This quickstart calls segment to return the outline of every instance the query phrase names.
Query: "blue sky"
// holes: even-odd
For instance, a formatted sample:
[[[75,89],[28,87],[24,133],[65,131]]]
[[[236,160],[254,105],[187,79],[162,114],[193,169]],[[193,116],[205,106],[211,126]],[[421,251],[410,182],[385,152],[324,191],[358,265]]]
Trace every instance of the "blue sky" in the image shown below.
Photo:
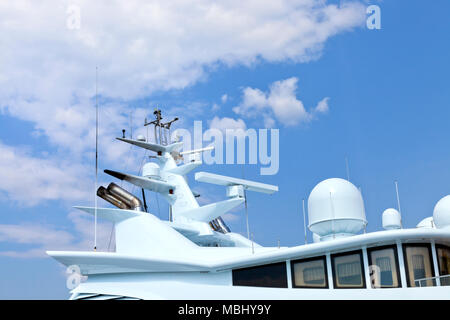
[[[244,6],[227,22],[241,29],[217,28],[198,36],[195,22],[188,19],[176,28],[170,23],[162,23],[158,32],[167,36],[155,37],[149,32],[155,30],[137,17],[133,28],[121,25],[120,8],[108,8],[105,17],[95,24],[91,18],[102,2],[94,6],[82,1],[73,1],[81,10],[81,29],[66,30],[67,3],[42,12],[26,0],[0,5],[0,16],[5,21],[23,21],[19,25],[4,23],[0,27],[6,51],[0,58],[0,164],[0,204],[0,272],[5,276],[0,279],[0,298],[67,298],[64,268],[42,254],[47,249],[91,250],[93,240],[92,219],[70,208],[74,205],[92,205],[94,185],[94,119],[95,65],[99,66],[99,85],[101,113],[100,168],[136,172],[143,155],[142,151],[113,141],[123,127],[128,127],[131,112],[136,132],[156,104],[185,120],[180,125],[190,127],[195,119],[208,124],[214,117],[242,120],[248,128],[265,128],[263,116],[271,119],[280,131],[280,171],[274,176],[260,176],[258,165],[227,165],[205,166],[200,169],[279,185],[279,193],[269,196],[248,193],[250,228],[255,240],[264,245],[295,245],[303,243],[303,226],[300,208],[301,202],[318,182],[329,177],[346,177],[345,157],[349,160],[350,180],[363,191],[369,232],[381,229],[381,211],[396,206],[394,180],[399,181],[404,227],[414,227],[422,219],[431,215],[435,203],[450,192],[449,104],[450,39],[449,1],[397,1],[360,2],[350,10],[333,12],[333,16],[317,20],[312,36],[297,30],[296,18],[302,20],[301,11],[315,13],[340,1],[333,1],[317,6],[274,8],[278,15],[272,16],[257,6]],[[311,114],[319,102],[328,97],[328,112],[318,114],[309,122],[300,114],[294,124],[286,126],[274,108],[265,107],[257,116],[236,113],[233,108],[244,105],[246,88],[257,89],[269,96],[272,84],[296,78],[295,103],[301,102],[306,113]],[[365,27],[364,9],[372,3],[381,7],[381,30],[370,30]],[[228,222],[233,231],[246,233],[244,214],[241,207]],[[111,226],[102,224],[99,248],[107,249]],[[204,197],[211,200],[225,198],[225,191],[219,187],[212,187]],[[160,199],[160,212],[152,195],[150,207],[155,214],[167,218],[167,208]],[[130,34],[134,35],[142,29],[142,33],[127,51],[119,45]],[[276,28],[281,25],[292,38],[277,37]],[[197,17],[197,10],[179,10],[182,17]],[[239,13],[255,19],[249,24],[240,21]],[[192,182],[195,190],[206,191],[205,185]],[[55,17],[54,22],[42,22],[39,17]],[[102,174],[99,181],[106,184],[111,179]],[[138,0],[130,2],[130,8],[139,8]],[[257,41],[260,31],[268,41]],[[183,37],[170,38],[178,32],[185,32]],[[159,11],[153,8],[145,12],[157,15]],[[147,60],[160,58],[160,64]],[[180,48],[182,55],[171,54]],[[277,46],[279,38],[286,42]],[[227,12],[234,8],[220,8]]]

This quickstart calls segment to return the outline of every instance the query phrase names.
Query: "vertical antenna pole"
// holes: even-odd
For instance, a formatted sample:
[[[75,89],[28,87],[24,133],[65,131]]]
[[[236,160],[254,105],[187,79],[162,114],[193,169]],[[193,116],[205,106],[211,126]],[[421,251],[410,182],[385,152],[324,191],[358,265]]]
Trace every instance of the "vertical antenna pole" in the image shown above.
[[[95,141],[96,141],[95,162],[95,204],[94,225],[94,251],[96,251],[97,247],[97,194],[96,196],[98,181],[98,67],[96,67],[96,136]]]
[[[305,201],[306,200],[302,199],[303,216],[304,231],[305,243],[306,245],[307,243],[307,235],[306,224],[305,205]]]
[[[132,110],[130,113],[130,139],[133,139],[133,130],[132,115]]]
[[[246,220],[247,236],[248,239],[250,239],[249,221],[248,216],[248,208],[247,201],[246,190],[244,189],[245,208]]]
[[[348,159],[349,158],[345,157],[346,166],[347,180],[350,181],[349,168]]]
[[[251,235],[252,249],[252,254],[254,254],[254,245],[253,236],[253,232]]]
[[[401,217],[401,212],[402,214],[401,210],[400,201],[398,187],[398,183],[399,182],[395,181],[396,194],[398,207],[398,211],[399,211]]]
[[[248,216],[248,210],[247,199],[246,190],[244,187],[244,198],[245,202],[244,203],[245,207],[246,221],[247,234],[247,238],[250,239],[249,221]],[[244,172],[244,167],[242,167],[242,179],[246,178],[245,177]]]
[[[147,128],[147,137],[146,140],[147,138],[146,142],[149,142],[149,127],[148,129],[147,123],[147,118],[145,118],[144,125],[145,126],[147,127],[146,130]]]
[[[171,144],[171,132],[170,127],[169,125],[168,132],[168,144]]]

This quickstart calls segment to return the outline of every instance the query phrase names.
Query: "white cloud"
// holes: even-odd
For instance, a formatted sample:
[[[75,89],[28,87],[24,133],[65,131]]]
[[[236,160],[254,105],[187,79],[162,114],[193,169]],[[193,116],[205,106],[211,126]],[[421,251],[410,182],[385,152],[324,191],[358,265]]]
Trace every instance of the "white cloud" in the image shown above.
[[[57,161],[53,159],[38,158],[19,148],[4,145],[0,141],[0,193],[6,193],[9,199],[25,205],[33,205],[45,200],[73,200],[85,201],[91,197],[94,192],[94,185],[90,184],[92,180],[87,173],[93,171],[82,165],[65,160],[61,160]]]
[[[157,1],[131,0],[124,2],[74,0],[69,4],[80,8],[80,29],[67,29],[67,22],[71,17],[67,10],[70,5],[47,0],[38,2],[31,0],[19,0],[0,4],[0,17],[3,40],[2,56],[4,80],[9,79],[7,88],[2,89],[3,94],[19,89],[34,99],[36,93],[44,92],[53,96],[74,93],[78,96],[92,96],[95,65],[100,67],[100,93],[112,97],[129,98],[144,94],[155,89],[183,88],[204,76],[205,68],[219,62],[229,65],[253,63],[259,59],[270,61],[292,60],[301,62],[316,58],[327,39],[334,35],[364,24],[365,7],[357,2],[344,3],[341,7],[316,0],[281,1],[277,2],[256,0],[246,1],[231,0],[218,3],[205,0],[197,1]],[[62,86],[66,91],[60,92]]]
[[[41,258],[48,257],[45,252],[47,250],[69,250],[73,251],[88,250],[92,250],[94,242],[94,225],[92,219],[89,219],[87,214],[80,212],[71,212],[68,216],[75,226],[74,233],[64,230],[60,230],[56,227],[52,225],[34,224],[0,224],[0,242],[13,243],[27,246],[27,249],[17,250],[0,251],[0,256],[5,256],[17,258]],[[99,222],[97,226],[97,242],[99,251],[111,251],[114,247],[114,237],[111,238],[112,225],[109,223]]]
[[[222,103],[226,103],[228,99],[228,95],[227,94],[223,94],[221,97],[221,101]]]
[[[93,135],[93,98],[95,90],[95,67],[99,66],[99,92],[101,96],[124,101],[147,96],[155,90],[181,89],[202,79],[218,64],[230,65],[248,65],[263,60],[271,62],[288,60],[302,62],[317,58],[326,40],[334,35],[364,24],[365,7],[357,2],[348,2],[339,7],[319,0],[277,1],[245,1],[231,0],[218,3],[205,0],[197,1],[157,1],[131,0],[123,2],[76,0],[70,2],[70,6],[80,6],[80,29],[69,29],[66,24],[71,17],[67,11],[69,3],[50,1],[18,0],[0,3],[0,28],[2,35],[0,90],[0,109],[20,119],[30,121],[54,143],[81,152]],[[115,110],[113,122],[123,122],[125,118]]]
[[[319,102],[316,108],[308,112],[305,108],[303,102],[297,98],[298,78],[292,77],[287,79],[273,82],[269,88],[269,92],[264,92],[258,89],[248,87],[243,89],[243,99],[240,105],[232,109],[237,114],[248,118],[263,117],[265,126],[271,129],[275,124],[275,118],[282,126],[293,126],[303,122],[307,122],[313,119],[315,113],[326,113],[328,110],[328,102],[329,98],[325,98]]]
[[[128,156],[130,146],[114,141],[122,128],[128,128],[130,108],[128,102],[148,96],[156,90],[182,89],[203,79],[219,65],[229,66],[254,64],[263,61],[273,62],[286,61],[303,62],[318,58],[327,39],[335,35],[365,24],[365,6],[357,2],[349,2],[340,6],[312,0],[280,1],[263,0],[211,2],[206,0],[194,1],[157,1],[131,0],[122,2],[77,0],[66,2],[17,0],[0,2],[0,31],[2,35],[0,57],[0,114],[6,114],[31,123],[34,127],[34,135],[44,136],[58,150],[47,157],[38,157],[22,152],[18,147],[0,146],[16,163],[7,160],[4,154],[0,159],[7,182],[0,181],[0,197],[4,192],[16,201],[24,200],[30,205],[49,199],[77,200],[85,197],[91,183],[84,162],[92,163],[95,143],[95,67],[99,67],[100,121],[100,158],[103,163],[115,163],[119,160],[130,159],[129,169],[140,164],[140,156]],[[67,25],[71,17],[67,10],[70,6],[79,6],[81,20],[79,29],[69,29]],[[242,119],[231,121],[224,118],[216,121],[218,125],[245,125]],[[149,110],[135,108],[135,119],[144,119]],[[287,118],[280,101],[277,116]],[[30,193],[20,191],[25,182]],[[265,121],[267,125],[274,125],[269,116]]]
[[[220,110],[220,106],[218,104],[214,103],[212,109],[213,112],[218,112],[216,111]]]
[[[245,131],[246,130],[246,126],[245,122],[241,119],[234,119],[226,117],[222,118],[220,118],[216,116],[211,120],[209,124],[211,129],[217,129],[223,132],[224,133],[226,133],[226,130],[238,130],[240,129]]]
[[[0,241],[5,242],[13,242],[23,244],[53,244],[62,245],[70,243],[74,240],[74,237],[69,233],[65,231],[58,231],[51,227],[45,226],[41,226],[33,224],[15,225],[8,225],[4,224],[0,226]]]
[[[319,101],[319,102],[314,110],[315,112],[320,113],[327,113],[329,111],[328,100],[329,102],[329,97],[327,97]]]
[[[231,213],[227,213],[222,216],[222,217],[226,223],[227,222],[232,223],[240,220],[240,216],[236,214]]]

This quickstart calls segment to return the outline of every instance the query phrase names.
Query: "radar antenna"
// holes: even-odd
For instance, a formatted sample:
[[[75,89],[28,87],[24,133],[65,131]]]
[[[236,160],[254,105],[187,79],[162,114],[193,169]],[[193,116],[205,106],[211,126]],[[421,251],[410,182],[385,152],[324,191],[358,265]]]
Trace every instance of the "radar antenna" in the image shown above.
[[[154,125],[154,137],[155,143],[157,143],[163,145],[168,145],[171,143],[171,139],[170,130],[172,124],[180,118],[176,117],[172,120],[165,123],[161,121],[163,118],[161,114],[161,110],[156,108],[153,113],[156,119],[148,123],[146,119],[144,125],[144,126],[153,125]]]

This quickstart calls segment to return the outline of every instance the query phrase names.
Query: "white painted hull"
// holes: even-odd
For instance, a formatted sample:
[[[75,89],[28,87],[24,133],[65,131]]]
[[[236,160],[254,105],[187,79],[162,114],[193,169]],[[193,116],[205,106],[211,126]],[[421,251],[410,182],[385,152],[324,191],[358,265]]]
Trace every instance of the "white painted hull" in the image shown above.
[[[413,288],[375,289],[309,289],[287,288],[264,288],[232,286],[231,277],[231,272],[223,272],[214,274],[190,273],[172,274],[174,273],[104,275],[90,276],[88,281],[80,284],[73,292],[73,299],[80,293],[87,293],[127,297],[150,300],[160,299],[165,300],[403,300],[407,299],[420,300],[439,300],[450,299],[450,286]]]

